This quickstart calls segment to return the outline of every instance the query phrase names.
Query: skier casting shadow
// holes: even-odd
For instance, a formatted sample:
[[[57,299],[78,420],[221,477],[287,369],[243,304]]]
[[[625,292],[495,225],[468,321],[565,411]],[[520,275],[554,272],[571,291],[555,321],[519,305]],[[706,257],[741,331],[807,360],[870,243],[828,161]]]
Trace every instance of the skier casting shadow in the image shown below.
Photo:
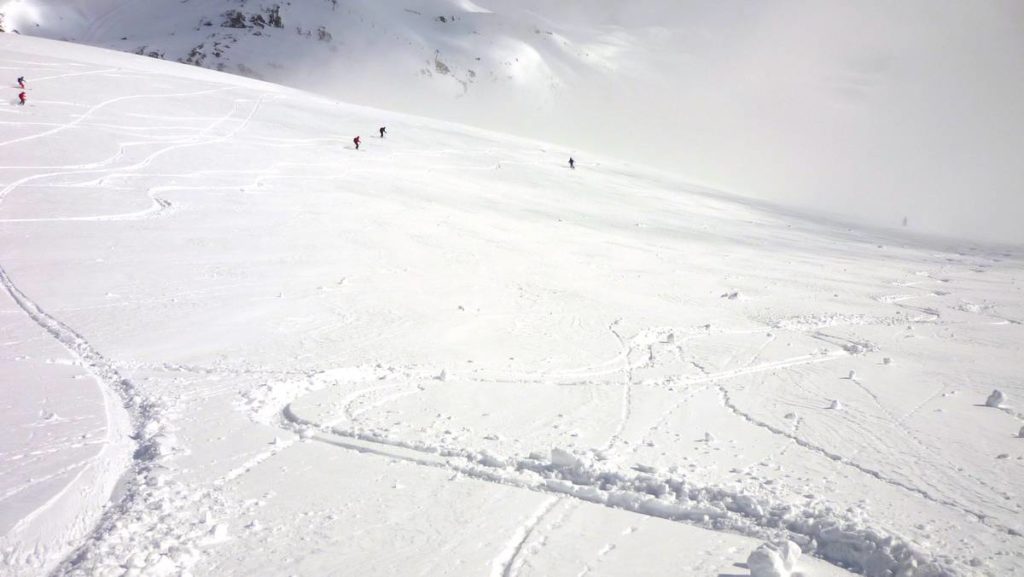
[[[356,150],[359,150],[361,140],[359,136],[358,136],[353,139],[353,142]]]

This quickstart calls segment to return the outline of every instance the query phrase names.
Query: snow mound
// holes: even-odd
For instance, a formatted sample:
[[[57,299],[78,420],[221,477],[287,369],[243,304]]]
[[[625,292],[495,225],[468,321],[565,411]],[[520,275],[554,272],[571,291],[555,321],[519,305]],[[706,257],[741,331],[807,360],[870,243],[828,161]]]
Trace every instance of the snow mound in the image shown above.
[[[1000,408],[1005,404],[1007,400],[1007,396],[1000,390],[996,389],[989,395],[985,402],[986,407]]]

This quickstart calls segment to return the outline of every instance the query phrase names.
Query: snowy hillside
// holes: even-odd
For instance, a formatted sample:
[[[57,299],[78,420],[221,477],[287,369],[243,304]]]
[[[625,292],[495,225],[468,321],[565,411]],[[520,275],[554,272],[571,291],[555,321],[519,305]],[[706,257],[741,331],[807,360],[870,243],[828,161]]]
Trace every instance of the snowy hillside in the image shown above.
[[[5,575],[251,576],[255,575],[732,576],[788,574],[779,554],[757,549],[765,542],[791,541],[804,552],[795,570],[806,577],[1015,575],[1023,572],[1024,399],[1024,262],[1020,249],[950,246],[847,229],[707,190],[651,170],[588,156],[570,171],[566,149],[457,125],[349,105],[282,87],[169,62],[16,35],[0,34],[0,66],[9,77],[29,77],[28,104],[19,107],[12,84],[0,105],[0,424],[0,571]]]
[[[1024,213],[1024,171],[1018,158],[1024,139],[1024,3],[993,0],[959,2],[862,0],[858,2],[651,0],[405,0],[401,1],[361,0],[190,0],[0,0],[7,31],[86,43],[280,82],[352,102],[461,122],[656,166],[714,187],[885,227],[898,228],[905,217],[914,232],[1024,243],[1018,215]]]

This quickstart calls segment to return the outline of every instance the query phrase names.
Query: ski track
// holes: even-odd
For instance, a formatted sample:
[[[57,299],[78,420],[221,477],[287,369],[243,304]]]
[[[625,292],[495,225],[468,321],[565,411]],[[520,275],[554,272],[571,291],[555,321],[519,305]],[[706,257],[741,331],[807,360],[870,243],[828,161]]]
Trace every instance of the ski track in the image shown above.
[[[122,172],[135,170],[147,167],[159,157],[174,150],[190,147],[207,145],[227,141],[246,128],[259,109],[266,97],[262,97],[252,108],[249,113],[242,121],[240,125],[224,135],[210,139],[201,140],[205,135],[220,125],[231,120],[238,105],[239,101],[235,101],[231,111],[204,129],[197,135],[183,142],[176,143],[157,150],[135,164],[117,168]],[[103,171],[92,169],[97,163],[83,165],[82,171],[72,165],[70,171],[66,169],[60,172],[46,173],[30,175],[9,184],[0,190],[0,204],[2,204],[7,195],[17,188],[29,182],[50,177],[102,173],[101,180],[115,176],[108,171]],[[128,144],[123,144],[115,155],[98,163],[101,166],[114,162],[123,155]],[[148,144],[148,141],[130,144]],[[66,124],[56,131],[70,126]],[[196,94],[210,93],[207,91]]]
[[[60,491],[20,520],[16,525],[12,533],[26,526],[61,499],[94,462],[119,458],[109,453],[117,450],[122,443],[127,449],[129,445],[128,437],[134,432],[129,429],[135,427],[135,437],[140,438],[145,407],[140,405],[135,396],[134,384],[123,378],[114,366],[83,337],[72,329],[47,313],[17,287],[1,264],[0,267],[0,284],[11,298],[31,320],[57,340],[98,383],[102,396],[107,430],[103,449],[84,463],[72,480]],[[131,458],[125,455],[124,462],[131,462]],[[132,407],[132,412],[126,411],[126,407]]]
[[[845,457],[814,444],[789,432],[760,420],[748,413],[738,408],[732,400],[727,388],[720,384],[715,384],[721,395],[723,405],[733,413],[751,424],[766,430],[773,434],[789,439],[805,449],[819,454],[831,460],[859,471],[882,482],[917,495],[931,502],[968,515],[987,525],[992,526],[1008,534],[1012,529],[992,521],[984,514],[965,507],[955,502],[937,497],[919,487],[913,486],[885,475],[878,471],[862,465]]]
[[[229,483],[235,480],[249,472],[262,463],[276,455],[297,442],[297,438],[291,438],[286,440],[277,439],[270,449],[258,452],[244,462],[239,466],[231,470],[213,482],[214,486],[221,486]]]
[[[363,453],[369,453],[420,465],[455,471],[480,480],[514,486],[549,495],[517,528],[491,565],[491,577],[514,577],[522,569],[530,540],[539,533],[541,524],[562,502],[572,506],[571,497],[543,486],[525,487],[469,466],[461,466],[442,454],[442,448],[432,451],[337,428],[345,420],[353,424],[364,414],[396,399],[422,392],[421,386],[402,391],[403,383],[378,385],[357,389],[340,400],[344,407],[340,418],[319,423],[309,423],[294,413],[290,403],[281,410],[278,427],[291,434],[298,428],[309,427],[320,431],[312,440]],[[610,450],[619,444],[632,415],[634,386],[711,385],[719,391],[723,405],[734,415],[759,428],[793,441],[796,445],[934,503],[968,514],[989,525],[992,521],[982,514],[885,475],[799,437],[800,418],[788,432],[758,419],[737,406],[722,381],[792,367],[831,361],[849,355],[845,350],[754,364],[776,336],[769,337],[741,368],[709,373],[694,363],[705,375],[693,378],[676,377],[654,382],[635,382],[633,356],[636,337],[628,341],[616,330],[621,318],[607,326],[621,348],[616,357],[588,366],[560,371],[530,373],[522,379],[501,381],[547,383],[565,378],[585,379],[623,373],[621,410],[616,426],[603,450]],[[115,420],[112,410],[123,410],[122,404],[132,409],[131,418],[137,427],[143,416],[132,384],[79,333],[48,314],[20,290],[0,265],[0,283],[22,311],[60,343],[97,379],[104,394],[108,424]],[[146,189],[151,206],[137,211],[105,215],[0,219],[3,223],[54,222],[109,222],[153,218],[172,208],[171,202],[157,195],[171,191],[228,190],[257,186],[261,180],[280,178],[332,180],[339,176],[275,176],[271,171],[202,171],[196,174],[235,174],[260,176],[249,186],[159,186]],[[221,118],[202,118],[214,122],[189,139],[179,138],[136,163],[117,170],[128,171],[146,168],[162,155],[181,148],[202,146],[234,139],[250,124],[267,96],[259,98],[237,126],[222,136],[205,137],[218,127],[234,120],[241,100],[236,100],[231,111]],[[190,130],[182,127],[125,127],[86,123],[87,119],[108,106],[132,99],[200,96],[233,89],[229,87],[185,93],[121,96],[94,105],[73,120],[37,134],[0,142],[1,147],[50,136],[75,127],[102,127],[125,131]],[[98,170],[123,158],[128,147],[157,143],[152,141],[119,143],[119,152],[107,159],[88,164],[51,167],[1,167],[66,171],[32,175],[6,185],[0,192],[0,205],[8,194],[32,181],[59,176],[104,173],[100,181],[114,177],[193,176],[187,175],[121,174]],[[295,434],[254,455],[215,481],[215,485],[229,484],[301,440]],[[348,142],[344,139],[279,139],[252,136],[245,140],[280,147],[296,147]],[[942,389],[899,418],[886,409],[874,391],[852,379],[898,427],[909,418],[942,393]],[[938,311],[905,305],[901,302],[933,295],[883,295],[876,301],[940,318]],[[697,391],[706,389],[692,388],[647,429],[646,439]],[[33,479],[33,485],[78,469],[77,480],[98,457],[90,457],[43,478]],[[19,522],[18,527],[29,523],[70,490],[71,484]],[[219,371],[238,375],[229,369],[177,366],[159,368],[202,375]],[[68,77],[116,72],[116,68],[56,75],[32,79],[36,82]],[[354,405],[367,395],[397,387],[400,392],[382,397],[354,410]],[[808,336],[842,347],[842,338],[816,332]],[[1,502],[30,486],[26,484],[0,497]],[[286,373],[249,371],[244,374],[264,374],[279,377]],[[492,170],[493,166],[463,166],[465,169]],[[500,160],[499,164],[533,164],[529,162]],[[615,547],[610,545],[598,553],[599,559]],[[745,334],[763,331],[759,328],[734,333]],[[586,575],[592,568],[587,564],[579,575]],[[83,187],[98,182],[92,181],[70,186]],[[1002,409],[1021,420],[1022,414]],[[439,156],[453,151],[432,151]],[[654,353],[648,343],[648,360]],[[293,374],[310,377],[300,371]],[[109,426],[108,435],[116,434]]]
[[[622,355],[626,361],[622,397],[622,407],[619,420],[614,431],[603,449],[605,451],[612,449],[620,440],[632,412],[632,393],[634,378],[634,371],[631,359],[632,346],[624,340],[615,328],[622,319],[618,319],[609,325],[608,330],[614,335],[623,351]]]
[[[18,521],[11,533],[22,530],[73,490],[83,490],[75,484],[97,462],[118,459],[112,452],[123,451],[120,460],[139,476],[129,481],[117,507],[107,507],[101,514],[97,525],[91,530],[76,522],[75,527],[85,531],[85,536],[76,549],[80,551],[103,539],[103,533],[114,525],[115,518],[145,509],[151,493],[141,491],[137,485],[153,463],[168,453],[168,437],[161,437],[161,424],[156,420],[162,407],[139,396],[133,383],[121,375],[117,368],[92,346],[82,335],[49,314],[18,288],[4,267],[0,264],[0,284],[15,303],[31,320],[64,346],[82,367],[97,380],[103,399],[107,427],[105,444],[98,454],[75,465],[77,473],[63,488]],[[162,148],[139,162],[122,170],[142,169],[171,150],[229,140],[246,128],[267,97],[263,95],[251,108],[238,125],[224,135],[208,138],[204,136],[222,124],[231,120],[241,101],[235,101],[230,112],[187,141]],[[71,121],[41,133],[0,142],[1,147],[46,137],[74,127],[103,108],[131,99],[158,97],[163,98],[202,95],[232,90],[228,87],[178,94],[133,95],[111,99],[95,105]],[[85,220],[106,221],[146,217],[170,207],[168,202],[155,196],[158,191],[171,189],[167,187],[153,187],[147,193],[154,204],[144,210],[126,214],[68,218],[51,220]],[[0,203],[13,190],[27,182],[56,175],[51,173],[26,177],[8,185],[0,191]],[[81,558],[72,553],[57,563],[53,575],[73,570]],[[121,144],[117,153],[106,159],[80,166],[94,169],[114,163],[125,154],[128,144]],[[260,454],[241,471],[231,471],[223,482],[229,481],[270,456]],[[160,431],[146,431],[147,424]],[[109,501],[110,497],[104,494],[100,501]],[[132,445],[140,448],[130,455]],[[84,170],[76,173],[99,172]]]
[[[511,538],[506,544],[504,548],[495,559],[492,564],[491,577],[515,577],[522,564],[520,557],[523,552],[525,545],[546,515],[561,501],[555,497],[549,497],[542,502],[538,509],[516,528]]]
[[[478,460],[480,455],[471,451],[450,449],[387,439],[375,434],[324,426],[308,421],[296,414],[289,403],[281,413],[289,430],[317,431],[307,436],[310,440],[352,451],[449,471],[477,480],[504,485],[562,498],[569,497],[616,509],[622,509],[636,514],[692,524],[709,529],[730,531],[760,539],[778,539],[778,535],[772,536],[772,527],[779,528],[778,521],[767,526],[760,525],[760,513],[749,516],[741,500],[750,498],[742,495],[725,496],[726,502],[740,501],[739,509],[727,507],[728,512],[697,503],[677,508],[663,502],[645,490],[611,488],[605,495],[597,487],[587,484],[578,485],[570,480],[522,478],[520,474],[536,471],[530,461],[521,461],[510,468],[494,467]],[[514,568],[511,561],[516,555],[513,547],[513,554],[498,556],[502,563],[492,566],[492,575],[503,575]],[[848,561],[823,555],[824,560],[842,565]],[[731,515],[739,515],[723,526],[716,521],[725,521]],[[864,539],[883,538],[870,531]],[[715,495],[722,490],[711,488],[703,488]],[[717,523],[708,527],[709,518]],[[526,538],[514,540],[523,544]],[[792,526],[789,530],[799,530]]]
[[[681,510],[649,505],[647,493],[639,492],[632,496],[640,502],[625,501],[614,495],[623,495],[622,489],[610,488],[607,498],[593,492],[598,489],[584,484],[573,489],[550,480],[532,480],[519,476],[536,470],[529,460],[504,459],[505,466],[491,464],[488,454],[421,441],[402,441],[389,437],[387,432],[363,431],[351,423],[354,413],[352,407],[361,397],[389,386],[381,385],[358,389],[347,394],[340,403],[343,408],[341,418],[318,423],[309,421],[295,412],[291,406],[302,394],[286,404],[281,412],[280,426],[305,438],[340,448],[450,471],[478,480],[510,486],[563,498],[567,496],[605,506],[624,509],[634,513],[705,526],[708,518],[721,519],[722,513],[696,505],[687,505]],[[723,405],[733,414],[756,426],[792,441],[795,446],[818,454],[864,473],[879,481],[986,522],[985,517],[948,501],[937,498],[926,491],[887,477],[848,458],[831,452],[799,437],[799,421],[788,432],[772,426],[739,409],[732,400],[728,390],[721,382],[736,377],[825,362],[849,356],[849,352],[841,350],[822,354],[807,355],[685,379],[669,378],[668,383],[713,383],[720,393]],[[722,526],[716,524],[714,529],[732,531],[763,539],[777,524],[761,525],[760,514],[747,513],[742,500],[751,498],[741,495],[729,498],[741,503],[739,511],[728,506],[727,510],[739,513],[740,517]],[[500,555],[491,573],[501,575],[514,574],[521,565],[515,562],[530,536],[517,534],[512,554]],[[658,335],[655,331],[644,331],[628,343],[622,338],[623,346],[633,347],[634,343],[642,343],[642,336]],[[541,519],[536,519],[523,531],[533,531]],[[822,559],[843,564],[848,563],[825,555]],[[338,425],[347,419],[351,422],[346,428]],[[665,381],[658,381],[657,386],[665,386]],[[720,489],[703,488],[714,493]]]
[[[97,112],[108,106],[128,100],[150,98],[170,98],[200,96],[233,90],[232,86],[198,91],[169,94],[147,94],[123,96],[109,99],[93,106],[73,120],[59,127],[36,134],[0,142],[1,147],[46,137],[73,128]]]

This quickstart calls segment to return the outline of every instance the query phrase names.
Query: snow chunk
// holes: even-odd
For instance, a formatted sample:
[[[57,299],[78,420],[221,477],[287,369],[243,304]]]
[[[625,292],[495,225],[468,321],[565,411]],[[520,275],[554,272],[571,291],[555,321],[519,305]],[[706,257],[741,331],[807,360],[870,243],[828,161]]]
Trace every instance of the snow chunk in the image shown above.
[[[789,571],[795,571],[796,564],[802,554],[802,551],[798,545],[792,541],[787,540],[787,541],[780,543],[777,548],[782,559],[784,567]]]
[[[832,400],[829,406],[829,409],[834,410],[842,410],[843,406],[840,401],[836,399],[837,400]]]
[[[751,577],[790,577],[790,572],[786,567],[782,557],[775,547],[769,544],[764,544],[749,555],[747,562]]]
[[[580,465],[580,461],[577,457],[565,450],[558,448],[553,448],[551,452],[551,464],[556,467],[572,468]]]
[[[1006,402],[1007,398],[1005,394],[1001,390],[996,389],[990,394],[985,403],[986,406],[996,408],[1000,408]]]

